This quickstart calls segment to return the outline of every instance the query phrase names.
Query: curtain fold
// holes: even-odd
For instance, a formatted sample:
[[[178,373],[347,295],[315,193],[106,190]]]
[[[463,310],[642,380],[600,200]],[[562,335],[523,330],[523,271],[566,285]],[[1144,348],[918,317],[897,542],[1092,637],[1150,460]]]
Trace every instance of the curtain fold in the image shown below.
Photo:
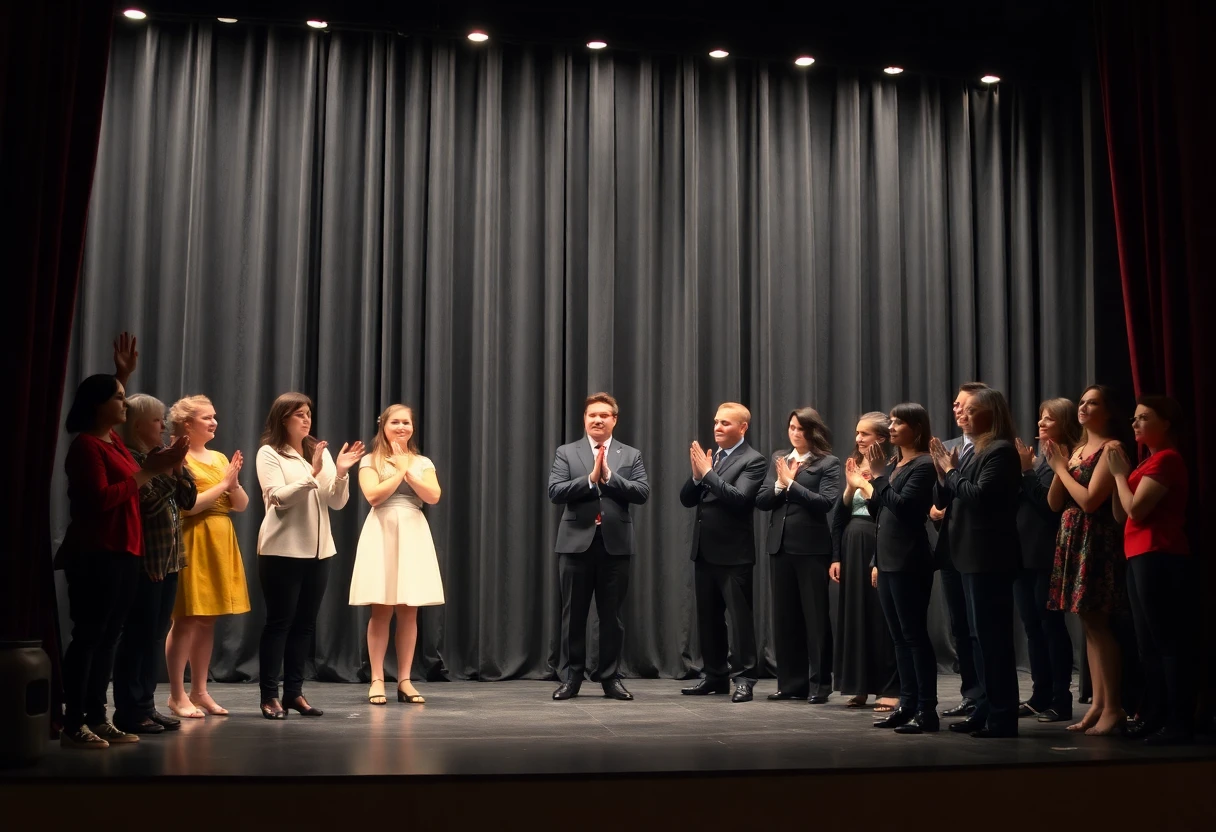
[[[215,401],[220,423],[215,448],[252,453],[269,402],[289,388],[314,396],[316,434],[332,443],[373,438],[376,415],[392,401],[414,406],[422,451],[435,460],[444,495],[429,512],[449,602],[422,612],[418,672],[434,678],[497,679],[551,675],[560,619],[553,540],[559,515],[544,494],[554,447],[581,434],[581,402],[591,390],[610,389],[622,404],[618,438],[642,449],[652,488],[650,503],[635,512],[638,542],[626,615],[625,673],[685,677],[699,667],[688,556],[691,514],[677,503],[691,439],[709,442],[715,405],[730,398],[753,408],[749,440],[765,455],[784,445],[788,411],[809,403],[825,414],[841,457],[850,452],[857,414],[910,399],[925,403],[941,436],[954,433],[949,409],[958,382],[979,377],[1004,388],[1028,437],[1041,397],[1078,394],[1085,384],[1085,221],[1080,82],[1045,88],[976,89],[958,80],[861,76],[847,71],[513,47],[483,49],[376,34],[157,24],[115,36],[74,357],[80,372],[103,369],[112,332],[131,327],[141,336],[141,366],[131,386],[164,399],[204,391]],[[332,522],[339,553],[318,625],[317,674],[332,679],[365,678],[364,610],[346,606],[348,582],[366,502],[358,494]],[[214,673],[223,680],[252,678],[262,611],[253,550],[262,508],[256,503],[236,520],[254,600],[254,613],[222,621]],[[756,613],[767,662],[772,663],[767,560],[758,559]],[[935,636],[948,662],[945,615],[934,613]]]

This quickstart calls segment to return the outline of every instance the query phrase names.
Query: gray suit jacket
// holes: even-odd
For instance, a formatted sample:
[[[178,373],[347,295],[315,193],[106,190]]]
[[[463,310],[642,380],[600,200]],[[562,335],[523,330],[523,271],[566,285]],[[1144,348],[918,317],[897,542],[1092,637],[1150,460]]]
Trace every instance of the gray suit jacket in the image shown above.
[[[601,519],[601,530],[606,551],[611,555],[628,556],[635,552],[633,525],[630,504],[645,504],[650,491],[640,451],[622,443],[614,437],[609,446],[606,463],[612,475],[607,482],[594,487],[587,481],[594,467],[594,456],[586,436],[557,448],[548,482],[549,499],[555,504],[566,506],[557,533],[555,548],[556,553],[571,554],[585,552],[591,545],[595,535],[597,514]]]

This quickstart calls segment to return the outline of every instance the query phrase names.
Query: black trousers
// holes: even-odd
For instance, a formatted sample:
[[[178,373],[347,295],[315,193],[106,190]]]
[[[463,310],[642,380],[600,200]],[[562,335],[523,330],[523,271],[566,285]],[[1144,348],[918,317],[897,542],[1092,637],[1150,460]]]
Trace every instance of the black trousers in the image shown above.
[[[1191,732],[1197,693],[1197,655],[1195,638],[1200,600],[1198,563],[1193,556],[1151,552],[1128,559],[1127,581],[1131,608],[1144,675],[1144,693],[1140,708],[1140,717],[1150,724],[1163,726],[1174,731]]]
[[[71,642],[65,652],[62,669],[65,704],[65,729],[73,731],[84,725],[97,725],[107,721],[106,694],[114,664],[115,652],[129,609],[134,599],[141,568],[140,558],[128,553],[90,552],[75,554],[65,571],[68,588],[69,610],[73,625]]]
[[[619,677],[620,656],[624,638],[624,626],[621,610],[630,580],[630,557],[609,555],[605,549],[601,531],[597,529],[590,548],[583,553],[559,553],[558,564],[562,603],[562,625],[558,673],[561,681],[580,685],[586,674],[586,635],[589,612],[594,599],[599,620],[599,645],[598,662],[592,677],[594,681],[609,682]]]
[[[977,699],[982,691],[973,653],[973,643],[968,610],[961,573],[950,567],[940,569],[942,591],[946,601],[951,634],[955,645],[960,683],[960,693],[963,698]]]
[[[1014,584],[1015,601],[1027,640],[1028,652],[1033,688],[1028,704],[1037,712],[1051,707],[1063,716],[1072,712],[1072,694],[1070,689],[1073,663],[1073,647],[1062,611],[1046,609],[1052,569],[1023,569],[1018,574]]]
[[[698,558],[694,563],[694,585],[697,613],[697,624],[705,678],[711,681],[725,679],[732,674],[728,658],[728,640],[727,617],[734,637],[733,654],[738,664],[733,673],[735,679],[754,683],[758,677],[757,651],[753,610],[753,564],[731,566],[715,565]]]
[[[127,614],[114,665],[113,678],[116,722],[134,723],[151,716],[155,709],[155,693],[161,669],[165,664],[165,640],[171,625],[179,573],[168,574],[162,581],[153,581],[141,568],[133,601]]]
[[[833,644],[828,593],[831,554],[817,555],[795,555],[779,552],[770,559],[773,608],[774,646],[776,655],[778,686],[780,691],[801,696],[819,695],[828,696],[832,691]]]
[[[937,666],[936,655],[929,635],[927,621],[934,573],[927,569],[922,571],[890,572],[879,571],[877,587],[880,601],[894,643],[900,682],[900,707],[914,711],[935,711],[937,704]]]
[[[266,620],[260,643],[259,672],[262,701],[278,697],[278,682],[280,667],[283,672],[283,701],[289,701],[302,694],[302,687],[307,663],[314,653],[314,639],[317,614],[326,588],[330,559],[285,557],[261,555],[258,559],[258,571],[266,606]]]
[[[1014,605],[1012,588],[1017,573],[1011,572],[969,573],[962,575],[971,628],[975,666],[981,686],[974,718],[993,731],[1017,732],[1019,694],[1013,628]]]

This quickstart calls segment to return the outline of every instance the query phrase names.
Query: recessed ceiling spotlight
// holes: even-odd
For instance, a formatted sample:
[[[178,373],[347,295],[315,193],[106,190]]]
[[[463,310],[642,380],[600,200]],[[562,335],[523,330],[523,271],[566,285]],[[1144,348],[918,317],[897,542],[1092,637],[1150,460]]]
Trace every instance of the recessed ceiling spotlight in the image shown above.
[[[124,10],[123,15],[127,18],[133,20],[142,20],[146,19],[147,15],[144,11],[132,8]]]
[[[471,41],[478,43],[487,41],[489,36],[485,33],[480,31],[472,31],[466,37]]]
[[[222,23],[229,24],[234,24],[238,22],[238,19],[234,18],[222,17],[217,17],[217,21]]]
[[[586,45],[588,49],[598,50],[606,48],[607,46],[606,42],[599,40],[591,40]]]
[[[997,75],[987,74],[982,76],[980,80],[986,84],[993,84],[997,83],[1001,80]]]
[[[902,67],[894,66],[889,66],[884,68],[884,72],[889,75],[896,75],[900,74],[905,71]]]
[[[802,67],[811,66],[815,61],[814,57],[808,56],[799,56],[795,61],[795,65]]]
[[[725,58],[730,54],[725,50],[720,49],[716,49],[709,52],[710,57],[717,59]]]
[[[306,21],[306,24],[310,27],[316,29],[323,29],[327,28],[327,22],[322,20],[311,19]]]

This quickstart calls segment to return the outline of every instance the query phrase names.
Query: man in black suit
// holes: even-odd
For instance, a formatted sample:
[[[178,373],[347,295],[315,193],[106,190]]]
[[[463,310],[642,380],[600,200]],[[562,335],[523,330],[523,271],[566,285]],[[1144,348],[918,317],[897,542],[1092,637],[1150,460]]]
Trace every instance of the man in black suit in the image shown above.
[[[719,407],[714,420],[715,451],[703,450],[695,440],[690,447],[691,476],[681,490],[680,499],[683,506],[696,509],[691,549],[694,571],[698,630],[705,675],[696,685],[682,689],[684,695],[727,693],[729,689],[727,614],[735,637],[734,654],[738,658],[732,702],[750,701],[757,676],[757,654],[752,599],[752,576],[755,560],[754,503],[768,467],[765,458],[746,443],[745,437],[751,414],[742,404],[727,402]]]
[[[547,489],[552,503],[565,506],[556,539],[562,600],[562,627],[559,674],[561,683],[552,695],[555,700],[567,700],[578,694],[585,674],[587,620],[593,596],[600,622],[599,661],[592,680],[600,682],[607,697],[626,701],[634,699],[619,678],[619,660],[625,632],[620,610],[628,587],[630,557],[636,551],[630,505],[646,503],[650,490],[640,452],[612,438],[620,410],[614,398],[605,392],[588,396],[584,410],[585,437],[557,448]]]
[[[975,664],[973,642],[968,616],[962,576],[952,563],[949,542],[949,505],[935,505],[930,511],[930,518],[937,535],[934,551],[934,561],[939,567],[942,592],[946,600],[951,633],[955,646],[959,669],[961,701],[959,705],[941,712],[942,718],[971,716],[982,693],[982,688]],[[989,387],[981,382],[965,382],[960,386],[953,404],[953,415],[962,435],[942,443],[948,453],[958,449],[960,462],[965,462],[973,451],[973,444],[966,412],[967,403],[975,392]]]

